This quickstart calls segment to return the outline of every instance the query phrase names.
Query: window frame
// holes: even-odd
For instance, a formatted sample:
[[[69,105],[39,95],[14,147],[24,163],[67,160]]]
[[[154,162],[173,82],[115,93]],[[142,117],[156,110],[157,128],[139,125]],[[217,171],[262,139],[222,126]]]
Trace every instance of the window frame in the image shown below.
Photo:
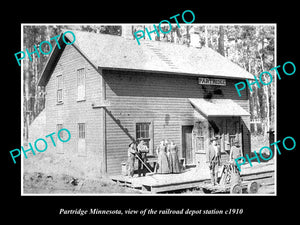
[[[198,121],[196,127],[194,124],[195,131],[193,131],[194,135],[193,137],[195,142],[194,141],[194,145],[195,153],[205,153],[209,145],[209,140],[210,140],[209,136],[210,134],[209,129],[209,125],[208,121]],[[202,147],[204,148],[201,148]]]
[[[149,129],[147,133],[148,133],[148,137],[142,137],[144,141],[145,140],[150,140],[148,141],[149,145],[149,151],[148,155],[154,156],[152,155],[156,154],[154,152],[154,124],[153,120],[135,120],[134,123],[134,129],[135,139],[137,140],[139,138],[137,134],[138,134],[137,129],[137,125],[140,124],[149,124]]]
[[[200,151],[205,151],[205,140],[204,129],[202,125],[199,126],[199,131],[200,131],[197,136],[198,140],[198,143],[199,149],[196,149]],[[202,147],[204,148],[200,148],[200,146]],[[201,146],[200,144],[201,142]]]
[[[61,73],[57,75],[56,78],[56,103],[58,104],[62,104],[63,102],[63,77],[62,73]],[[59,100],[59,92],[61,97]]]
[[[78,139],[86,139],[86,124],[84,123],[78,123]],[[80,131],[81,130],[79,129],[83,127],[84,129]],[[80,136],[85,136],[83,137]],[[83,126],[81,126],[82,124]]]
[[[84,67],[78,67],[76,70],[76,79],[77,89],[76,87],[77,95],[77,102],[85,101],[86,99],[86,67],[82,66]],[[79,79],[80,81],[79,72],[81,70],[83,70],[83,75],[82,79],[83,81],[81,85],[79,85]],[[80,94],[79,87],[81,86],[83,87],[82,96]]]
[[[83,156],[83,157],[87,156],[87,146],[86,139],[87,135],[86,130],[87,130],[86,127],[87,127],[85,122],[78,122],[77,125],[77,152],[78,156]],[[84,145],[84,146],[83,150],[80,150],[79,147],[79,143],[83,143]],[[81,130],[80,129],[81,126],[79,125],[83,125],[84,129],[83,131]],[[83,133],[83,138],[82,136]]]

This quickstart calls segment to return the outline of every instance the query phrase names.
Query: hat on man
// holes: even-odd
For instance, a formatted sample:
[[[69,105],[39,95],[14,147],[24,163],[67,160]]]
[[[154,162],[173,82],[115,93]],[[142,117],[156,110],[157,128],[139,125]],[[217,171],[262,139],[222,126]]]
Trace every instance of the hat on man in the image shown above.
[[[127,146],[130,147],[131,147],[132,144],[134,144],[134,142],[132,142]]]
[[[217,137],[213,137],[210,139],[211,143],[212,141],[216,141],[217,139]]]
[[[141,136],[140,138],[137,139],[139,140],[136,140],[140,143],[145,141],[144,140]]]
[[[239,140],[234,140],[234,145],[239,146]]]

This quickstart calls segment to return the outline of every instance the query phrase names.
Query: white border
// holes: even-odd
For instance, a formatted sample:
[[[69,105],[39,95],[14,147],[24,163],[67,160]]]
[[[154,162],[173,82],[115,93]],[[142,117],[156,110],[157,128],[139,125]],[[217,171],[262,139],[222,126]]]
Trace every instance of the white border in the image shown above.
[[[275,189],[275,194],[143,194],[145,193],[137,194],[122,194],[118,193],[102,194],[91,193],[83,194],[85,193],[76,194],[72,193],[68,194],[40,194],[24,193],[23,186],[23,157],[24,157],[22,153],[21,156],[21,196],[142,196],[140,197],[147,196],[183,196],[194,196],[201,197],[222,196],[224,197],[239,196],[243,197],[248,196],[277,196],[277,152],[274,157],[275,171],[275,183],[274,181]],[[60,25],[74,25],[78,26],[83,25],[129,25],[154,25],[150,23],[87,23],[21,23],[21,49],[24,50],[23,41],[23,26],[37,26]],[[194,25],[204,25],[217,26],[221,25],[254,26],[269,25],[275,27],[274,51],[275,63],[274,68],[277,64],[277,23],[257,23],[253,24],[249,23],[191,23]],[[21,126],[21,143],[23,146],[23,128],[24,130],[23,121],[23,84],[24,80],[23,67],[23,60],[21,63]],[[275,97],[274,120],[274,130],[275,132],[274,141],[277,141],[277,76],[275,76]],[[182,24],[183,26],[187,24],[185,24],[180,23],[180,27]],[[172,25],[177,23],[171,23]]]

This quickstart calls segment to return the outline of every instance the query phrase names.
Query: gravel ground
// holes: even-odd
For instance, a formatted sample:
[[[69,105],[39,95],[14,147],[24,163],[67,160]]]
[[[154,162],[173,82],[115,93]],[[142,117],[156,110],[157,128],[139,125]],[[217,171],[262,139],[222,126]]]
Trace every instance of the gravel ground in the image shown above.
[[[108,178],[104,177],[99,180],[92,180],[78,179],[68,175],[54,175],[39,173],[25,173],[23,181],[24,194],[85,194],[140,194],[140,192],[134,189],[121,187],[112,181]],[[258,181],[260,185],[258,192],[258,194],[274,194],[275,190],[274,179],[268,180],[262,180]],[[202,190],[196,189],[188,190],[173,192],[179,194],[204,194]]]

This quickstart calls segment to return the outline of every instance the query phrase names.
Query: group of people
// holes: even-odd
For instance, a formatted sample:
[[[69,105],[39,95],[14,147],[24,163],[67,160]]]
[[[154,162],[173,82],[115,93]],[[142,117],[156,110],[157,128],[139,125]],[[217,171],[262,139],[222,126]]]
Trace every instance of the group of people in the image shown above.
[[[218,141],[219,137],[214,137],[210,140],[210,144],[208,149],[206,153],[206,157],[208,165],[209,165],[211,180],[212,185],[216,185],[217,183],[217,174],[218,166],[220,166],[220,161],[221,155],[220,146]],[[242,156],[242,150],[240,147],[239,141],[235,140],[232,147],[231,146],[229,157],[229,162],[234,165],[234,168],[236,172],[235,174],[240,175],[236,165],[233,160]]]
[[[128,175],[132,177],[133,177],[134,171],[135,158],[138,158],[138,176],[140,177],[142,173],[144,177],[146,173],[147,152],[148,154],[149,150],[144,140],[136,140],[138,141],[134,141],[129,144],[128,153],[128,163],[127,161]]]
[[[180,173],[181,169],[178,154],[178,146],[172,141],[164,140],[159,143],[156,149],[156,153],[158,157],[155,165],[154,172],[161,174],[176,173]],[[149,149],[143,139],[134,141],[129,144],[128,153],[128,161],[127,163],[128,175],[132,177],[134,173],[134,168],[135,160],[138,159],[138,176],[140,177],[141,175],[145,176],[147,170],[150,170],[146,163],[147,163],[147,153],[149,153]]]
[[[178,148],[176,144],[172,141],[164,140],[160,142],[156,149],[157,156],[158,154],[158,159],[155,168],[155,172],[158,173],[162,174],[175,173],[180,173],[181,168],[180,165],[178,154]]]
[[[160,142],[156,149],[156,153],[158,157],[154,170],[155,173],[163,174],[176,173],[181,173],[181,166],[179,161],[178,152],[178,147],[173,141],[169,141],[165,139]],[[149,153],[149,149],[143,139],[134,141],[129,144],[128,153],[128,160],[127,165],[128,171],[128,175],[132,177],[134,173],[134,166],[136,157],[138,161],[138,176],[145,175],[147,171],[151,172],[147,164],[147,153]],[[219,144],[218,137],[213,137],[210,141],[210,145],[206,152],[206,157],[207,161],[210,171],[211,179],[211,183],[216,186],[217,182],[217,171],[220,164],[221,153]],[[243,155],[238,141],[234,141],[233,145],[230,150],[229,161],[230,162],[235,165],[235,169],[237,170],[237,174],[239,175],[239,171],[234,163],[234,159],[238,158]]]

